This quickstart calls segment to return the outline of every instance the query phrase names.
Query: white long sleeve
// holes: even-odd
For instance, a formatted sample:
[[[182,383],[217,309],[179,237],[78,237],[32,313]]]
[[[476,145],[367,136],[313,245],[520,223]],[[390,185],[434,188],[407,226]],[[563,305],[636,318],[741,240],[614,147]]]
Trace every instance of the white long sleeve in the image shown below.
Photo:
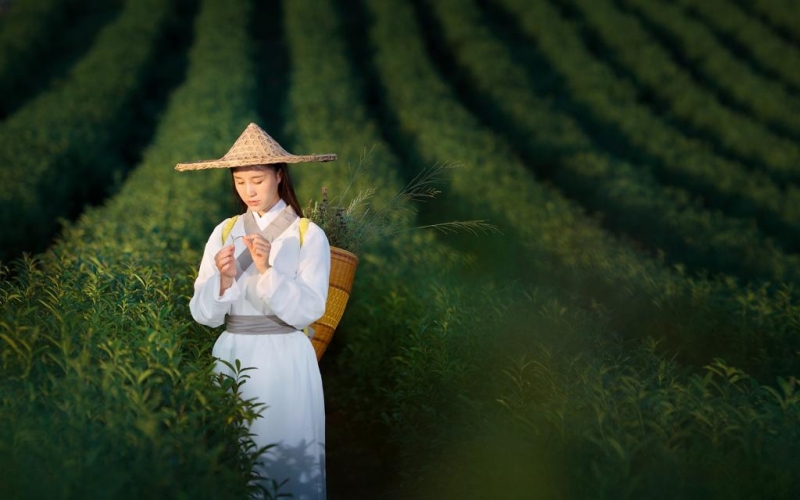
[[[297,275],[288,274],[273,266],[256,278],[255,292],[259,299],[265,301],[271,310],[282,320],[298,329],[302,329],[317,320],[324,314],[328,291],[330,268],[330,247],[326,236],[320,227],[313,223],[309,223],[300,251]]]
[[[206,326],[215,327],[222,325],[225,321],[225,315],[231,312],[231,304],[239,298],[240,290],[236,282],[220,296],[219,292],[220,288],[221,275],[215,264],[214,258],[217,252],[222,248],[221,235],[222,223],[215,228],[206,244],[199,271],[194,286],[194,294],[190,302],[190,310],[195,321]]]

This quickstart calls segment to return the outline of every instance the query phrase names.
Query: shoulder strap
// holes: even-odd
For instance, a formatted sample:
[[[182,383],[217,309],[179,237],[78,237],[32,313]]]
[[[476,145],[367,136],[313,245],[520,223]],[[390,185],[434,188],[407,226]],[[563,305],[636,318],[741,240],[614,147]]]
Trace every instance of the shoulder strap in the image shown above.
[[[224,225],[222,229],[222,244],[224,245],[226,240],[239,216],[235,215],[227,220]]]
[[[300,244],[301,248],[304,240],[304,235],[308,227],[309,221],[309,219],[305,218],[301,218],[299,221],[299,236]]]

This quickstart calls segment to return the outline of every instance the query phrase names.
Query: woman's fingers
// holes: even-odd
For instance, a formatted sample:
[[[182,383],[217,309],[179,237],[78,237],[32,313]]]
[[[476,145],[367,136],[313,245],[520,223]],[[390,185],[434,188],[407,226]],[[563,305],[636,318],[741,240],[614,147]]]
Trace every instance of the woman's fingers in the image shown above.
[[[228,274],[235,273],[235,262],[231,259],[225,258],[218,261],[217,266],[221,273]]]
[[[262,254],[269,254],[271,249],[271,245],[263,236],[259,235],[248,235],[243,238],[246,246],[251,253]]]
[[[228,245],[219,250],[215,257],[215,263],[220,273],[229,276],[235,276],[236,270],[234,255],[234,245]]]

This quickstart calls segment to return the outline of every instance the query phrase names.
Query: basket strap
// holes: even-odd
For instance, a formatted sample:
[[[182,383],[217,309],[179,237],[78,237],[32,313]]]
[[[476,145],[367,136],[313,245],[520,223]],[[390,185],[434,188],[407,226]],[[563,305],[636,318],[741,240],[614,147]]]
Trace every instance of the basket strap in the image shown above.
[[[299,224],[299,236],[300,246],[302,247],[304,240],[304,235],[308,227],[309,223],[309,219],[304,217],[300,219]]]
[[[239,216],[237,214],[227,220],[223,226],[222,231],[222,244],[224,245],[226,240],[230,233]]]

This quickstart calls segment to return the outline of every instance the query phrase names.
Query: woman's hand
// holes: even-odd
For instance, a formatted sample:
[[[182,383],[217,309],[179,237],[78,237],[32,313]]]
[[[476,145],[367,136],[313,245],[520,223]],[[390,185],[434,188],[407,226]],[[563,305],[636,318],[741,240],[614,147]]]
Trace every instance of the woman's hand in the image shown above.
[[[232,285],[237,273],[236,266],[236,261],[234,257],[234,244],[225,246],[219,250],[215,256],[215,264],[221,275],[220,296]]]
[[[260,274],[263,274],[270,267],[269,262],[269,257],[271,249],[271,244],[261,234],[251,234],[243,237],[243,241],[250,252],[255,265]]]

